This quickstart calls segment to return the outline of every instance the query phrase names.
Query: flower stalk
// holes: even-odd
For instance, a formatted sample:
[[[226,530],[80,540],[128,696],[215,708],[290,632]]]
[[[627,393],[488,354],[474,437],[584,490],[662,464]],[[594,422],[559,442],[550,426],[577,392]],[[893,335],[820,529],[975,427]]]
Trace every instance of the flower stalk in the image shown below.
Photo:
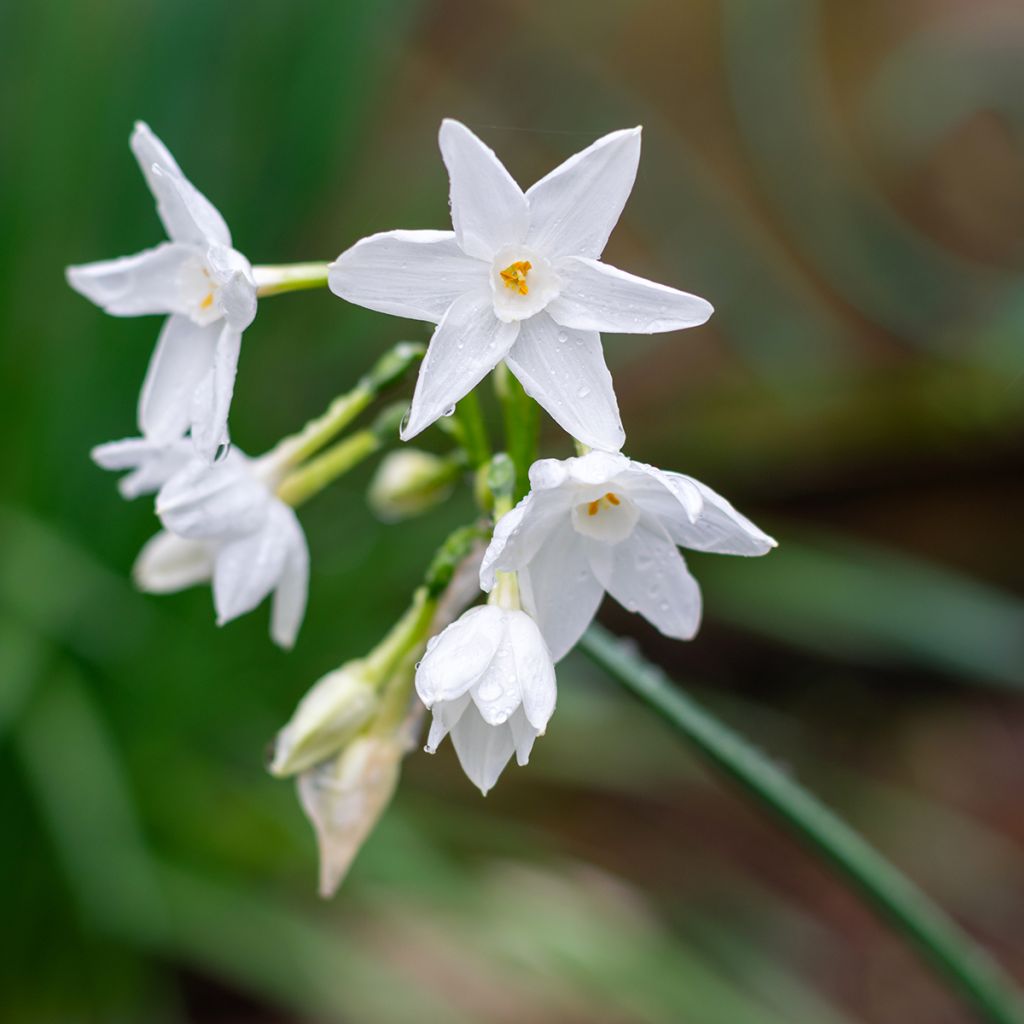
[[[328,265],[326,261],[280,265],[253,266],[252,272],[256,285],[257,297],[266,297],[294,291],[307,290],[326,286],[328,278]]]
[[[397,383],[423,356],[424,346],[413,342],[399,342],[382,356],[352,390],[334,399],[322,415],[312,420],[300,431],[283,439],[261,460],[269,476],[280,476],[300,464],[320,450],[358,417],[383,391]]]
[[[324,452],[285,477],[277,489],[278,498],[294,508],[313,497],[371,455],[381,449],[386,442],[397,433],[398,427],[406,413],[408,407],[402,403],[386,408],[371,427],[352,434],[339,441]]]

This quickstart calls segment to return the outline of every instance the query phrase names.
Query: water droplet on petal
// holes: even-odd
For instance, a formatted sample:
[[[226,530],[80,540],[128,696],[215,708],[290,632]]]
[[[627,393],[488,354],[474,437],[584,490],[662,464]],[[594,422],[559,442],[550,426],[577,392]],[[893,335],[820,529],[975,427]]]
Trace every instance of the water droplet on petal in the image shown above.
[[[456,408],[455,404],[452,404],[443,411],[443,415],[447,418],[455,414]]]
[[[577,397],[581,399],[585,398],[591,393],[589,387],[585,386],[580,386],[576,393]]]

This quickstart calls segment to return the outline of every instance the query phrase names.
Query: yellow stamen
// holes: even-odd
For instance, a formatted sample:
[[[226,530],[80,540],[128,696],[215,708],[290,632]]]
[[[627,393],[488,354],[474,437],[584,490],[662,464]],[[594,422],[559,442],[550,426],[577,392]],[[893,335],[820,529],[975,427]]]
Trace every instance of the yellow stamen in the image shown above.
[[[532,264],[528,261],[517,261],[500,271],[500,275],[506,287],[517,290],[522,295],[526,295],[529,289],[526,280],[528,272],[532,269]]]
[[[213,293],[210,291],[200,303],[200,308],[204,309],[208,309],[212,306],[214,299]]]
[[[604,503],[614,506],[618,506],[622,503],[620,499],[614,492],[608,492],[600,498],[589,502],[587,508],[587,512],[590,517],[597,515]]]

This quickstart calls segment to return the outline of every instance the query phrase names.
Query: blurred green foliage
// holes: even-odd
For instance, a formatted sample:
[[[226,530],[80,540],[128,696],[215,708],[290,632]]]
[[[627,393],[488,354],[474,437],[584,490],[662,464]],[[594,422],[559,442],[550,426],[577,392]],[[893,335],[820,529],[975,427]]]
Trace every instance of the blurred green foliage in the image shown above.
[[[718,310],[708,327],[678,335],[605,339],[634,456],[704,478],[780,539],[780,550],[757,562],[694,556],[708,619],[693,645],[670,644],[614,607],[603,616],[786,763],[958,916],[1018,975],[1024,974],[1024,812],[1020,804],[1024,614],[1019,528],[1024,501],[1024,156],[1021,151],[1024,14],[993,0],[967,5],[745,0],[475,3],[470,0],[225,4],[69,1],[0,6],[0,378],[4,382],[0,546],[0,802],[4,815],[0,1016],[10,1021],[569,1021],[806,1024],[966,1020],[902,948],[814,862],[702,772],[650,716],[573,656],[560,667],[560,708],[528,769],[511,769],[484,803],[459,773],[450,751],[408,759],[398,799],[332,905],[316,901],[314,843],[290,787],[264,775],[262,751],[304,690],[322,673],[367,650],[401,611],[438,542],[472,513],[468,492],[413,524],[379,525],[364,504],[368,465],[302,510],[314,558],[310,612],[294,653],[282,655],[266,639],[266,608],[216,631],[207,589],[156,600],[133,592],[128,569],[155,522],[146,499],[127,506],[86,454],[93,444],[133,433],[135,400],[158,322],[106,318],[63,285],[63,267],[155,244],[160,228],[126,142],[133,119],[146,118],[226,217],[238,247],[256,263],[328,258],[372,230],[446,225],[446,182],[434,139],[442,115],[460,116],[494,146],[524,184],[607,130],[642,122],[645,152],[635,192],[608,250],[610,262],[707,296]],[[349,307],[325,292],[268,300],[246,336],[231,423],[237,444],[258,453],[316,413],[400,336],[426,341],[426,328]],[[559,433],[544,423],[544,453],[568,455]]]

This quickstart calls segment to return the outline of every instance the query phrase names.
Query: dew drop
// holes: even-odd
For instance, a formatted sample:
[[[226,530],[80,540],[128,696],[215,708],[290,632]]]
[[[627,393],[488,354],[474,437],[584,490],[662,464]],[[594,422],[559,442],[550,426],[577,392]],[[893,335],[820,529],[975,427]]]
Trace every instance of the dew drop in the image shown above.
[[[214,458],[214,462],[217,463],[224,461],[229,455],[231,448],[231,443],[228,441],[218,446]]]
[[[581,399],[585,398],[591,393],[589,387],[585,386],[580,386],[576,393],[577,397]]]
[[[558,331],[557,338],[558,342],[563,344],[567,342],[568,336],[565,331]]]
[[[450,417],[455,414],[456,408],[455,404],[452,404],[443,411],[443,415],[446,417]]]

